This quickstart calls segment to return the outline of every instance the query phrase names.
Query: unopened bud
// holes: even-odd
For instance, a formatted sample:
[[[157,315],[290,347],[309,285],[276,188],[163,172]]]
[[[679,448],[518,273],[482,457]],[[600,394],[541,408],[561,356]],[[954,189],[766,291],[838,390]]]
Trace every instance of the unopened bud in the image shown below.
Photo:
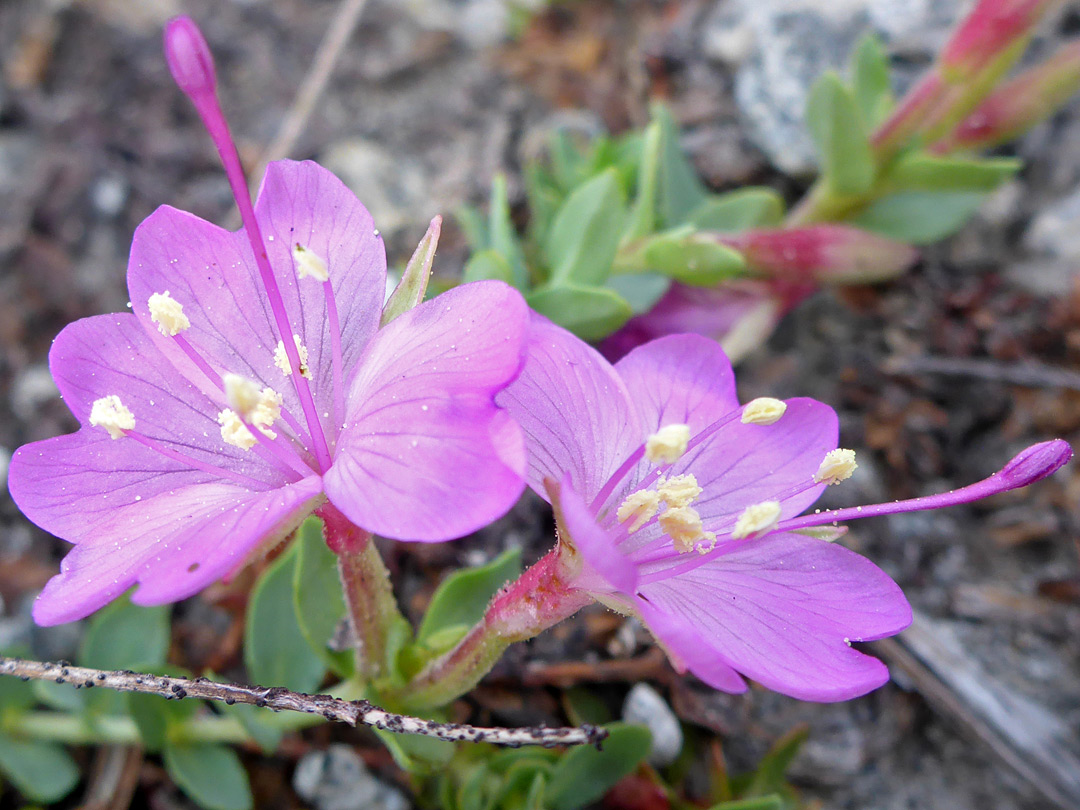
[[[984,71],[1017,46],[1023,46],[1037,24],[1051,9],[1062,4],[1062,0],[981,0],[956,29],[942,50],[939,63],[947,80],[953,84],[978,79]]]
[[[172,19],[166,24],[164,32],[164,50],[170,71],[176,83],[184,93],[193,98],[216,92],[216,75],[212,54],[202,33],[192,18],[185,16],[179,16]]]
[[[781,280],[824,284],[877,282],[895,277],[911,267],[918,258],[918,252],[909,245],[847,225],[815,225],[803,228],[750,230],[732,237],[725,237],[726,242],[742,252],[750,270],[764,276]]]

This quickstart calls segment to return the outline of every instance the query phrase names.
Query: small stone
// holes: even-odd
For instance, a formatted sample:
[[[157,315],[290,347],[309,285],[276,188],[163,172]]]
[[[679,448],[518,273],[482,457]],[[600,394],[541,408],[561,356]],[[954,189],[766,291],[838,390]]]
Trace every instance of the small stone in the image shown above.
[[[630,690],[623,705],[622,718],[625,722],[647,726],[652,734],[652,748],[647,761],[655,767],[663,767],[672,764],[680,753],[683,742],[683,736],[680,724],[675,714],[661,695],[652,687],[645,683],[638,683]]]
[[[128,198],[129,187],[122,177],[114,175],[110,175],[100,178],[90,189],[90,199],[93,206],[98,213],[106,217],[114,217],[121,212]]]
[[[19,418],[29,421],[37,414],[43,404],[60,395],[47,365],[41,364],[31,366],[22,371],[13,382],[10,395],[10,402],[12,410]]]
[[[293,774],[293,787],[297,794],[317,810],[407,810],[411,806],[408,799],[394,787],[384,784],[368,771],[363,761],[352,747],[344,744],[333,744],[323,751],[313,751],[301,758]]]

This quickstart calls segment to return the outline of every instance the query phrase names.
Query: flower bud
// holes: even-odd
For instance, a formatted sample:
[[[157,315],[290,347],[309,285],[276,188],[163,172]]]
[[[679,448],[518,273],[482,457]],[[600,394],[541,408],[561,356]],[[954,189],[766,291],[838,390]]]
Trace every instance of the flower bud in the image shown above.
[[[918,252],[909,245],[846,225],[816,225],[803,228],[750,230],[724,239],[727,244],[742,252],[751,271],[775,279],[823,284],[876,282],[895,277],[909,268],[918,258]]]
[[[202,33],[194,21],[189,16],[179,16],[172,19],[166,24],[164,32],[164,50],[170,71],[176,83],[184,93],[193,98],[216,92],[216,76],[212,54]]]
[[[1061,5],[1062,0],[981,0],[957,28],[941,52],[939,63],[947,80],[956,83],[975,80],[985,70],[1013,47],[1024,43],[1040,20],[1055,7]]]
[[[1074,40],[1061,48],[1047,61],[1018,75],[991,94],[949,134],[932,148],[937,153],[944,154],[958,150],[977,150],[989,148],[1019,136],[1052,114],[1080,88],[1080,40]]]

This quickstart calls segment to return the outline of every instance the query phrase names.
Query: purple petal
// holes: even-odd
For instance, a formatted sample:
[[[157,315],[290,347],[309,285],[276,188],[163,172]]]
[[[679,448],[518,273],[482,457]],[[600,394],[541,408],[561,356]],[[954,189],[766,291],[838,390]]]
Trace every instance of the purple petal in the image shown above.
[[[401,315],[375,335],[349,392],[346,425],[341,434],[334,464],[325,476],[326,493],[332,501],[354,524],[386,536],[405,540],[442,541],[465,535],[502,515],[518,498],[524,486],[524,456],[520,431],[494,403],[494,395],[515,378],[522,364],[528,310],[520,294],[501,282],[479,282],[458,287]]]
[[[543,482],[546,477],[560,482],[567,473],[575,490],[591,501],[612,474],[645,439],[625,385],[615,371],[597,352],[575,336],[534,313],[531,319],[527,359],[521,374],[497,399],[522,426],[529,454],[528,483],[540,496],[547,497]]]
[[[747,689],[746,683],[712,646],[703,639],[690,623],[656,608],[646,600],[638,598],[634,603],[634,608],[672,660],[676,670],[682,672],[688,670],[701,680],[716,689],[735,694],[744,693]]]
[[[34,604],[34,619],[40,625],[51,625],[79,619],[108,603],[136,583],[140,585],[131,599],[142,606],[165,603],[188,597],[234,570],[261,544],[277,542],[291,531],[314,509],[321,497],[321,481],[314,476],[297,483],[257,494],[229,484],[211,483],[177,488],[141,503],[99,505],[97,509],[79,511],[83,530],[65,538],[77,544],[62,561],[61,573],[51,579]]]
[[[692,433],[696,433],[739,407],[732,366],[717,342],[696,335],[680,334],[658,339],[636,349],[617,363],[615,368],[625,383],[646,432],[652,433],[664,425],[675,423],[688,424]]]
[[[618,551],[615,543],[596,522],[585,501],[573,488],[568,475],[562,481],[556,506],[561,527],[565,529],[574,548],[579,551],[589,567],[602,578],[603,582],[593,583],[592,571],[586,571],[582,579],[574,584],[586,591],[616,591],[631,597],[636,591],[637,575],[635,566]]]
[[[301,414],[294,388],[274,363],[274,351],[280,338],[245,235],[241,232],[231,233],[190,214],[162,206],[136,229],[129,263],[128,285],[134,311],[159,347],[201,387],[208,391],[205,377],[194,368],[171,339],[161,336],[150,318],[147,302],[151,294],[168,291],[183,307],[192,327],[181,333],[217,373],[238,373],[281,392],[288,412]],[[294,330],[308,350],[313,392],[320,412],[332,413],[332,356],[323,286],[311,279],[297,280],[290,248],[299,241],[327,262],[341,322],[343,362],[347,373],[355,364],[377,326],[385,285],[385,257],[369,213],[339,180],[316,164],[285,161],[270,164],[255,208],[267,242],[268,254]]]
[[[775,534],[743,545],[677,577],[641,586],[640,594],[674,623],[684,623],[695,629],[735,669],[773,690],[804,700],[835,701],[859,696],[883,684],[889,676],[884,664],[851,648],[850,642],[876,639],[895,634],[910,624],[911,610],[898,586],[871,562],[842,547],[794,534]]]

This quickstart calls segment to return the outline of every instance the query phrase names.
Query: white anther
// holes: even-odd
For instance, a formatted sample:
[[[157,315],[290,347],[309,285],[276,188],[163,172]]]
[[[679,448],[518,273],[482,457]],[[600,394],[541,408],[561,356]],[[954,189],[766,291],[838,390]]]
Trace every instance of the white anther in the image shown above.
[[[640,490],[629,494],[617,510],[616,515],[620,523],[624,523],[633,517],[633,521],[628,528],[629,533],[633,533],[639,529],[655,516],[658,510],[660,498],[656,491],[646,490]]]
[[[247,450],[256,444],[257,440],[237,413],[230,409],[224,409],[218,415],[218,421],[221,426],[221,437],[228,444]]]
[[[250,422],[254,425],[265,435],[272,439],[276,439],[277,433],[270,429],[274,422],[280,418],[283,399],[281,394],[266,386],[261,392],[259,400],[250,417]]]
[[[260,389],[255,382],[240,375],[227,372],[223,377],[226,400],[230,407],[234,410],[246,421],[253,421],[251,415],[258,406],[260,401]]]
[[[123,437],[126,431],[133,430],[135,426],[135,418],[133,414],[127,407],[123,405],[119,397],[115,395],[110,395],[94,401],[89,418],[90,424],[95,427],[102,427],[107,430],[112,439],[118,439]]]
[[[781,502],[775,501],[766,501],[747,507],[739,517],[731,534],[733,539],[741,539],[761,534],[773,528],[779,520],[781,513]]]
[[[156,324],[162,335],[171,337],[191,327],[189,319],[184,313],[182,304],[171,297],[169,291],[161,293],[153,293],[148,300],[148,307],[152,321]]]
[[[786,413],[787,405],[783,400],[767,397],[760,397],[751,401],[744,406],[741,420],[742,424],[771,425],[778,421]]]
[[[840,448],[828,452],[813,477],[815,483],[837,484],[851,477],[857,466],[854,450]]]
[[[690,430],[687,424],[668,424],[649,436],[646,441],[645,450],[645,456],[650,462],[671,464],[678,460],[686,450],[690,437]]]
[[[291,376],[291,369],[288,356],[283,341],[279,340],[274,352],[274,360],[275,364],[282,372],[286,376]],[[301,342],[300,336],[294,334],[293,338],[298,354],[300,362],[300,372],[303,377],[310,378],[310,372],[308,366],[308,350]]]
[[[661,477],[658,481],[657,491],[659,495],[666,503],[669,508],[675,508],[688,506],[704,491],[697,483],[695,476],[691,474],[682,474],[669,478]]]
[[[693,550],[696,544],[702,540],[714,544],[716,537],[714,533],[705,531],[699,513],[690,506],[679,507],[666,509],[659,517],[659,523],[662,529],[672,540],[677,553],[687,553]]]
[[[296,267],[298,278],[302,279],[307,277],[311,277],[320,282],[325,282],[330,278],[326,262],[317,254],[297,242],[293,248],[292,253]]]

